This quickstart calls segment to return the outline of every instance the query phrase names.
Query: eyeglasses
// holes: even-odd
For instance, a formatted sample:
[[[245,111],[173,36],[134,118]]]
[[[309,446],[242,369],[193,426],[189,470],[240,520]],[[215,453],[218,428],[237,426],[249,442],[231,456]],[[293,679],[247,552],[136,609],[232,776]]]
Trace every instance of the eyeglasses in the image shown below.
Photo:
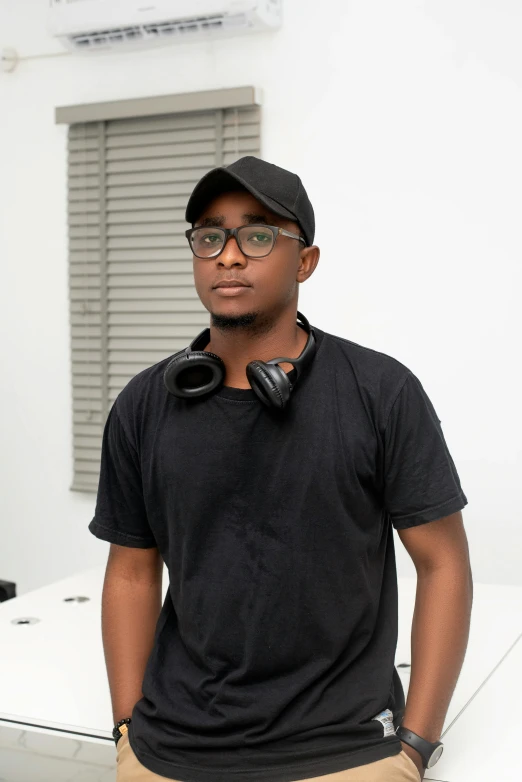
[[[306,246],[305,238],[285,230],[280,227],[261,224],[259,225],[246,225],[231,229],[214,227],[199,227],[188,229],[185,233],[192,251],[196,257],[205,259],[218,257],[224,249],[229,238],[234,236],[242,253],[247,257],[260,258],[269,255],[272,250],[279,235],[286,236],[301,241]]]

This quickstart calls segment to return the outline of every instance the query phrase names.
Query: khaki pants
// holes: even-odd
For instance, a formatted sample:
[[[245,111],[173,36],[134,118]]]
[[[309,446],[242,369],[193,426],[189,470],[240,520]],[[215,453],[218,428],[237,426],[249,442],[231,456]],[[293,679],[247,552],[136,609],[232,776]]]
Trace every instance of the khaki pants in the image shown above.
[[[405,752],[402,751],[396,755],[362,766],[313,778],[315,782],[420,782],[420,775],[413,761]],[[117,755],[117,777],[116,782],[172,782],[172,780],[156,774],[144,767],[137,758],[129,743],[128,732],[125,732],[116,745]],[[299,782],[311,782],[311,780],[302,780]]]

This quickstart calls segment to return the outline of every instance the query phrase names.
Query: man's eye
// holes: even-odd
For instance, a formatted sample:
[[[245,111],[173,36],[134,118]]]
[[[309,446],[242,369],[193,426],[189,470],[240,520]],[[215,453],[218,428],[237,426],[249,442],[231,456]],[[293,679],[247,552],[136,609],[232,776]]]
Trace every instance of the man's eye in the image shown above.
[[[203,241],[206,243],[210,244],[217,243],[222,240],[220,235],[214,235],[208,234],[203,237]]]
[[[265,243],[265,244],[271,240],[271,237],[264,233],[254,233],[249,236],[248,241],[252,241],[256,243],[262,244]]]

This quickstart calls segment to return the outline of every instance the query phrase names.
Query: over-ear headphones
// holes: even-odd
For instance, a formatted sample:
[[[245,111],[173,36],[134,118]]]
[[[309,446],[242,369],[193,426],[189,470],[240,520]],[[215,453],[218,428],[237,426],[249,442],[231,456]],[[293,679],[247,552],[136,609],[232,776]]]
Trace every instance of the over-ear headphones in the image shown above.
[[[176,397],[185,398],[199,397],[218,389],[223,383],[226,372],[225,365],[222,359],[214,353],[201,349],[210,342],[210,328],[206,328],[195,338],[187,348],[175,354],[169,362],[164,373],[164,382],[168,391]],[[297,382],[306,367],[312,361],[316,348],[316,339],[314,331],[307,319],[297,311],[297,317],[308,334],[306,345],[298,358],[275,358],[267,362],[255,360],[249,363],[246,369],[247,377],[253,390],[265,405],[278,409],[284,409]],[[278,364],[290,363],[295,367],[296,376],[293,385],[287,374]]]

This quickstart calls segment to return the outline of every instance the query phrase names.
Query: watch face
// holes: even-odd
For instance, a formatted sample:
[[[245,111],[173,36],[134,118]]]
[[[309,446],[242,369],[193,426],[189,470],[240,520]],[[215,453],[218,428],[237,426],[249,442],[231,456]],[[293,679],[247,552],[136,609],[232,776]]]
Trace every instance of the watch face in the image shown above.
[[[443,752],[443,745],[439,745],[434,751],[431,756],[427,765],[427,769],[432,767],[437,763],[441,756]]]

